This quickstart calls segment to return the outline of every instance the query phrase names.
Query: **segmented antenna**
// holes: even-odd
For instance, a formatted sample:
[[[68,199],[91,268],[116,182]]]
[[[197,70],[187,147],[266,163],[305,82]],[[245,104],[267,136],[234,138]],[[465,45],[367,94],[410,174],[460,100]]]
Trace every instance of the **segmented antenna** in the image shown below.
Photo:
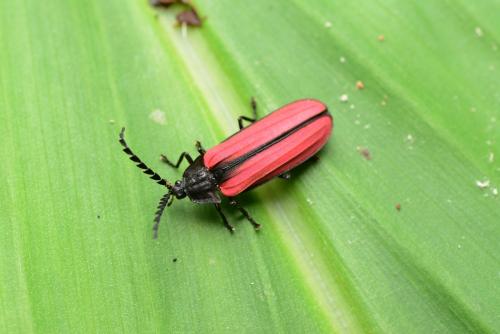
[[[138,156],[134,154],[127,144],[124,138],[124,134],[125,128],[123,127],[121,131],[119,136],[119,140],[120,144],[124,147],[123,152],[125,152],[133,162],[135,162],[138,167],[143,170],[143,173],[147,174],[150,178],[158,183],[158,184],[163,185],[170,189],[172,187],[170,183],[166,180],[160,177],[157,173],[152,170],[145,164],[140,160]]]
[[[168,192],[161,198],[156,211],[154,221],[155,223],[153,227],[154,235],[154,239],[156,239],[158,235],[158,230],[161,217],[164,211],[165,207],[169,206],[173,203],[174,196],[172,196],[171,192]]]

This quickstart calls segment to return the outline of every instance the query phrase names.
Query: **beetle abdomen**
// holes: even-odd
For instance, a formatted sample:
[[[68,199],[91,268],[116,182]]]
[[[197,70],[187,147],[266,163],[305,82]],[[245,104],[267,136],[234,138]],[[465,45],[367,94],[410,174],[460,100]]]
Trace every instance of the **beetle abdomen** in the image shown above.
[[[324,104],[316,100],[307,99],[294,102],[279,109],[253,124],[230,137],[225,141],[207,151],[204,157],[204,165],[219,177],[219,186],[222,193],[226,196],[235,196],[251,187],[262,183],[295,167],[308,159],[321,149],[330,136],[333,125],[332,119]]]

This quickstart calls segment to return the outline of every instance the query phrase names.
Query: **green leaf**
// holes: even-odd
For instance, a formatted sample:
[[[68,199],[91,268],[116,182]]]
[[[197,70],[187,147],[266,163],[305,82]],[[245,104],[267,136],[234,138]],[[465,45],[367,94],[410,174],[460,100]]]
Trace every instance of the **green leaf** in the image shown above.
[[[146,1],[47,1],[5,1],[0,4],[0,161],[0,277],[0,331],[5,333],[256,332],[280,333],[379,332],[493,332],[500,328],[499,242],[500,120],[500,26],[498,1],[283,1],[196,1],[197,8],[204,21],[203,27],[186,29],[173,25],[181,6],[153,10]],[[118,134],[123,125],[131,148],[151,167],[172,182],[182,174],[159,162],[160,152],[173,159],[184,150],[194,154],[194,140],[201,140],[207,149],[237,130],[236,117],[250,112],[248,101],[252,95],[257,99],[261,116],[297,98],[312,97],[326,102],[335,120],[335,132],[316,163],[307,163],[293,172],[291,181],[275,180],[239,198],[241,203],[263,227],[258,233],[233,208],[223,206],[237,232],[230,236],[213,208],[176,200],[165,212],[157,240],[152,240],[152,219],[163,190],[147,180],[120,150]],[[364,89],[356,89],[356,81],[363,81]]]

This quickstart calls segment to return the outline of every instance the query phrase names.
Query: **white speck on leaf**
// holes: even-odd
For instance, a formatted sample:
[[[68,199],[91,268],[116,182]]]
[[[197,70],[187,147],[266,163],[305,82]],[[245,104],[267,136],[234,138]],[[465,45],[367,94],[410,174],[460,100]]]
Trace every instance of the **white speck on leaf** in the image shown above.
[[[494,161],[494,153],[492,152],[490,152],[488,156],[488,161],[489,163],[493,163]]]
[[[404,141],[407,143],[412,144],[415,142],[415,139],[412,134],[408,134],[405,139]]]
[[[158,124],[165,125],[166,123],[166,117],[164,112],[159,109],[155,109],[149,114],[149,118],[153,121]]]
[[[340,96],[340,101],[346,103],[344,102],[348,102],[348,95],[346,94],[344,94]]]
[[[492,194],[495,196],[499,195],[498,194],[498,189],[497,188],[493,188],[492,190]]]
[[[346,58],[342,56],[342,58],[341,56],[339,60],[341,63],[345,63],[346,62]]]
[[[325,21],[324,26],[326,28],[331,28],[332,27],[332,23],[329,21]]]
[[[486,188],[490,186],[490,180],[487,179],[483,181],[479,180],[477,180],[476,182],[477,188],[478,186],[481,190],[482,189]]]
[[[483,32],[481,28],[480,27],[476,27],[475,29],[475,33],[478,37],[482,37],[483,36]]]

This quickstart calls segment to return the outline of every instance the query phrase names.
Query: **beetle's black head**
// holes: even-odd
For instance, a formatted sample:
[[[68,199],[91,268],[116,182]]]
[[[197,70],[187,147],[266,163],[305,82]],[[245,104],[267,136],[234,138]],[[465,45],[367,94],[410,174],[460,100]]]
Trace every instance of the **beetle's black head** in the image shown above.
[[[186,197],[185,185],[184,181],[179,180],[175,182],[171,189],[171,193],[178,199],[182,199],[182,198]]]

